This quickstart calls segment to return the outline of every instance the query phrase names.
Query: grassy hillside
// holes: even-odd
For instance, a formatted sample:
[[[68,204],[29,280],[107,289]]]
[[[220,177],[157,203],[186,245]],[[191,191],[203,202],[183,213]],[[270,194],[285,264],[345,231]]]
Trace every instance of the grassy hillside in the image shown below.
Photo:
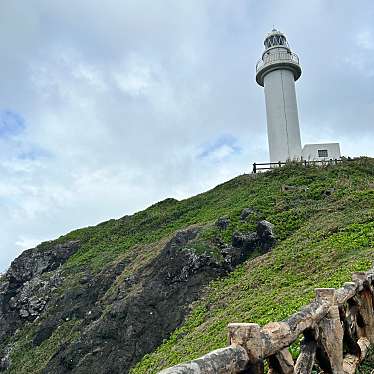
[[[82,247],[63,267],[65,279],[63,289],[74,288],[85,273],[98,273],[109,266],[125,260],[128,266],[102,299],[109,299],[123,279],[134,271],[150,262],[159,252],[161,246],[175,231],[196,224],[204,227],[202,245],[218,237],[230,244],[233,231],[254,231],[257,220],[266,219],[274,224],[278,242],[272,252],[247,261],[228,276],[215,281],[203,292],[200,299],[192,305],[190,314],[183,325],[153,353],[147,356],[133,369],[132,373],[153,373],[162,368],[196,357],[216,348],[226,346],[226,325],[230,322],[256,322],[261,324],[284,318],[312,299],[315,287],[337,287],[350,279],[350,272],[369,269],[374,258],[374,159],[362,159],[324,168],[305,168],[299,165],[291,164],[271,172],[254,175],[242,175],[207,192],[183,201],[168,199],[132,216],[106,222],[94,227],[77,230],[54,241],[41,244],[46,247],[69,240],[79,239]],[[78,338],[79,325],[83,321],[78,320],[68,321],[54,334],[36,349],[30,344],[39,321],[27,325],[12,338],[13,349],[11,355],[13,366],[10,373],[39,373],[63,342],[67,343]],[[229,217],[231,223],[226,231],[219,230],[212,224],[221,216]],[[245,222],[239,219],[241,211],[250,206],[255,212]],[[284,184],[308,188],[285,192],[281,191]]]
[[[262,209],[266,209],[266,218],[274,223],[281,239],[279,244],[272,252],[247,262],[226,278],[213,282],[195,305],[187,321],[154,353],[145,357],[132,372],[137,373],[152,373],[162,368],[197,357],[209,351],[226,345],[226,325],[230,322],[256,322],[262,324],[272,321],[284,319],[313,298],[315,287],[340,287],[344,281],[350,281],[351,272],[369,269],[374,259],[374,214],[373,165],[372,161],[362,161],[357,164],[353,164],[325,170],[319,169],[306,170],[294,167],[261,176],[262,182],[271,180],[271,194]],[[308,192],[296,192],[280,193],[280,183],[308,186]],[[230,215],[234,222],[238,213],[232,210]],[[254,199],[248,199],[249,206],[255,206]],[[326,189],[331,189],[332,194],[327,196]],[[298,349],[295,345],[293,354],[297,354]],[[372,368],[368,359],[366,366]]]

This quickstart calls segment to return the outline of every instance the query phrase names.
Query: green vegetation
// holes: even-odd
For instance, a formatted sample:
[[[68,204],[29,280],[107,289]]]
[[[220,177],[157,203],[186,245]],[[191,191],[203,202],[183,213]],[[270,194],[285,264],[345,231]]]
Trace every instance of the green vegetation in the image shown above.
[[[155,352],[146,356],[131,373],[153,373],[162,368],[195,358],[212,350],[226,345],[226,325],[230,322],[256,322],[261,324],[285,318],[313,299],[315,287],[337,287],[350,280],[351,272],[369,269],[374,258],[374,219],[373,162],[364,160],[354,166],[348,164],[339,168],[303,170],[294,166],[261,176],[264,180],[271,177],[271,185],[267,186],[267,204],[255,204],[263,201],[253,196],[247,205],[258,209],[261,213],[256,219],[264,217],[275,224],[276,231],[281,240],[272,252],[245,263],[227,277],[213,282],[195,306],[184,324]],[[303,185],[309,188],[306,192],[296,191],[281,193],[280,188],[282,183],[290,185]],[[224,212],[234,221],[231,230],[245,228],[238,221],[238,211],[233,209],[231,215]],[[292,353],[297,354],[297,346]],[[228,229],[228,237],[232,233]]]
[[[372,348],[371,348],[367,354],[366,359],[359,369],[357,373],[358,374],[373,374],[374,366],[374,347]]]
[[[203,251],[210,248],[209,242],[217,237],[229,243],[234,231],[254,231],[257,220],[266,219],[274,224],[278,243],[272,252],[249,260],[226,277],[212,282],[194,305],[190,314],[183,325],[177,330],[153,353],[148,355],[133,369],[132,373],[154,373],[162,368],[197,357],[212,350],[226,345],[226,325],[230,322],[256,322],[262,324],[287,317],[312,299],[315,287],[338,287],[350,279],[351,272],[369,269],[374,258],[374,159],[364,158],[336,166],[318,167],[305,167],[292,163],[280,169],[257,175],[242,175],[207,192],[182,201],[168,199],[132,216],[105,222],[97,226],[77,230],[59,238],[57,242],[79,239],[83,247],[64,265],[65,288],[77,283],[81,275],[89,269],[93,273],[100,271],[109,264],[125,259],[129,261],[126,273],[149,262],[161,248],[159,244],[165,241],[178,230],[196,224],[205,227],[196,244],[196,250]],[[65,333],[68,326],[67,322],[59,333],[51,336],[36,350],[32,348],[30,326],[24,328],[14,337],[15,345],[11,358],[17,373],[38,373],[61,343],[75,338],[76,332]],[[212,224],[221,216],[229,217],[230,224],[227,230],[221,231]],[[243,221],[239,219],[241,211],[248,206],[256,212]],[[282,185],[302,186],[308,188],[282,192]],[[116,290],[114,284],[105,297]],[[57,241],[41,244],[45,246],[54,245]],[[80,322],[74,320],[74,326],[78,326]],[[297,346],[292,353],[297,354]]]
[[[72,340],[78,336],[79,332],[73,328],[76,326],[76,321],[72,320],[64,323],[54,332],[50,338],[37,347],[33,347],[31,344],[34,330],[31,326],[27,326],[16,337],[16,342],[13,349],[12,360],[12,367],[8,372],[9,374],[30,373],[40,373],[44,368],[46,364],[57,350],[61,344]]]

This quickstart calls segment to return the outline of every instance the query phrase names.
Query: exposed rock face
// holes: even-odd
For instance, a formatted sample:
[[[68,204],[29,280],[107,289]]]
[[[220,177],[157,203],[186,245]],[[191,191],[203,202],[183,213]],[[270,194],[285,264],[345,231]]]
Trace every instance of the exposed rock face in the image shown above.
[[[230,271],[234,269],[235,267],[241,263],[246,260],[250,252],[244,248],[240,248],[231,246],[227,246],[223,248],[222,248],[220,252],[223,257],[227,267]]]
[[[258,237],[259,237],[259,243],[261,247],[264,251],[266,251],[273,247],[276,241],[275,235],[273,229],[274,231],[274,225],[269,222],[265,220],[258,222],[256,229]]]
[[[61,289],[64,279],[60,266],[79,249],[79,242],[69,242],[63,245],[40,247],[25,252],[13,262],[8,272],[0,280],[0,338],[9,337],[27,321],[36,323],[36,331],[32,339],[32,346],[37,347],[47,339],[66,321],[78,321],[75,328],[80,338],[69,344],[62,344],[45,368],[44,373],[64,374],[69,373],[127,373],[145,354],[153,351],[181,324],[188,313],[192,302],[199,298],[202,288],[215,278],[225,275],[246,259],[252,251],[270,240],[273,236],[271,223],[261,222],[257,228],[257,233],[244,234],[236,233],[233,238],[233,246],[228,246],[218,238],[212,238],[210,250],[202,252],[197,249],[200,229],[195,227],[179,232],[147,263],[129,275],[123,276],[123,272],[129,264],[129,260],[123,260],[110,265],[97,274],[92,274],[87,270],[76,283]],[[7,345],[0,354],[0,371],[11,366],[11,345]],[[226,229],[229,223],[228,219],[222,217],[219,222],[222,229]]]
[[[230,220],[228,218],[224,217],[220,217],[216,222],[215,224],[219,229],[226,230],[228,227],[230,223]]]
[[[30,249],[25,251],[16,259],[12,263],[6,275],[7,278],[11,287],[15,288],[21,286],[33,277],[49,271],[55,270],[59,266],[65,262],[72,255],[79,249],[79,241],[71,241],[67,243],[57,245],[52,248],[45,249],[41,246],[34,249]]]
[[[28,250],[22,253],[11,265],[8,271],[0,280],[0,342],[6,337],[10,336],[27,321],[35,320],[44,310],[50,298],[51,293],[61,284],[61,276],[57,268],[79,249],[79,242],[73,241],[62,245],[57,245],[51,248],[43,248],[43,246]],[[8,351],[0,355],[0,369],[6,368],[9,364]],[[44,275],[49,272],[51,273],[45,277]]]
[[[259,241],[258,235],[255,233],[245,233],[235,232],[232,237],[232,243],[233,247],[239,248],[243,248],[247,250],[255,250],[258,244],[258,239]]]
[[[37,276],[26,282],[20,287],[18,291],[9,301],[9,305],[12,310],[18,310],[20,317],[24,319],[33,320],[43,311],[52,292],[62,284],[62,278],[60,272],[56,271],[49,279],[45,280],[38,276]]]
[[[10,357],[10,347],[8,347],[2,354],[0,358],[0,371],[3,371],[9,368],[11,364]]]
[[[253,251],[257,248],[267,251],[273,247],[276,242],[275,233],[274,235],[273,226],[270,222],[264,220],[257,223],[256,232],[250,233],[245,233],[235,232],[232,237],[232,246],[235,248],[241,248],[247,251]]]
[[[89,372],[112,373],[125,373],[145,354],[152,351],[180,325],[189,310],[189,305],[198,298],[201,288],[215,278],[223,275],[230,271],[234,265],[245,258],[243,250],[235,249],[236,255],[228,255],[225,261],[221,261],[206,253],[198,254],[193,248],[193,241],[198,235],[200,229],[192,228],[187,230],[178,232],[165,246],[159,255],[149,264],[129,278],[125,279],[119,286],[116,294],[108,302],[109,310],[98,319],[87,325],[83,332],[79,341],[67,347],[62,347],[50,362],[44,373],[85,373]]]

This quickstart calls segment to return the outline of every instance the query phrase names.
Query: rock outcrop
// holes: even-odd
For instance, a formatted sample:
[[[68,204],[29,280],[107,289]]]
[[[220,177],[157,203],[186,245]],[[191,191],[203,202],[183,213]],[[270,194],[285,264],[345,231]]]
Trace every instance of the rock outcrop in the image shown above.
[[[125,373],[145,354],[152,351],[180,325],[188,312],[190,304],[199,297],[202,287],[208,284],[211,280],[227,273],[238,261],[239,256],[242,260],[246,256],[236,249],[238,255],[223,261],[207,253],[198,253],[194,248],[194,241],[198,237],[200,229],[192,228],[177,233],[165,246],[154,260],[136,273],[119,284],[116,293],[111,299],[106,301],[106,313],[92,323],[88,324],[82,333],[80,340],[67,347],[62,347],[50,362],[45,373],[78,373],[89,372],[112,373]]]
[[[71,256],[79,249],[79,242],[72,241],[64,244],[60,244],[49,247],[45,244],[34,249],[30,249],[24,252],[16,259],[12,263],[8,271],[0,280],[0,342],[4,339],[10,336],[27,321],[33,321],[42,313],[50,299],[53,292],[62,282],[62,278],[58,268]],[[7,348],[3,354],[0,353],[0,369],[5,369],[9,364],[8,351]]]
[[[266,251],[273,247],[276,242],[276,240],[274,232],[274,225],[269,222],[265,220],[263,220],[257,223],[256,231],[259,239],[259,244],[262,249],[262,250]]]
[[[215,224],[219,229],[226,230],[228,227],[230,223],[230,220],[226,217],[220,217],[216,222]]]
[[[44,369],[44,373],[127,373],[132,366],[147,353],[151,352],[179,326],[189,312],[191,304],[200,297],[202,288],[215,278],[223,276],[240,264],[258,247],[268,250],[273,237],[272,224],[265,221],[258,224],[256,233],[234,233],[232,246],[228,246],[218,238],[213,238],[210,243],[204,242],[205,250],[201,250],[200,233],[203,228],[193,227],[177,232],[163,247],[155,257],[129,276],[121,276],[129,263],[125,260],[109,265],[98,273],[91,274],[89,270],[80,277],[80,281],[63,288],[64,276],[60,266],[79,249],[79,242],[69,242],[63,245],[43,246],[25,252],[13,262],[8,272],[0,281],[0,337],[9,337],[26,322],[38,322],[31,342],[34,347],[39,346],[67,321],[77,321],[76,330],[80,338],[67,344],[62,344]],[[0,371],[10,367],[12,345],[2,347],[0,358]],[[230,221],[223,217],[215,224],[222,230],[226,230]]]
[[[235,232],[232,237],[232,246],[235,248],[241,248],[247,251],[252,252],[258,248],[265,252],[271,249],[276,243],[276,239],[273,226],[270,222],[264,220],[258,222],[256,228],[256,232],[251,233],[247,233]]]

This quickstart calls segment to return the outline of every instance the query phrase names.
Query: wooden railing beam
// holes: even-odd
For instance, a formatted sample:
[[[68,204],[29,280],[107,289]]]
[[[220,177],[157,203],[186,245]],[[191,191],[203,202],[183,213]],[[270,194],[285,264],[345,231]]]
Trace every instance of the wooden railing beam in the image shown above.
[[[287,320],[280,322],[269,323],[262,328],[261,331],[264,347],[264,358],[268,357],[289,346],[296,341],[300,334],[305,330],[315,327],[324,316],[328,313],[330,306],[328,303],[323,300],[321,301],[316,301],[303,308],[302,310],[294,314]]]
[[[159,374],[224,374],[245,373],[248,363],[248,356],[246,350],[239,346],[231,346],[213,351],[195,360],[160,371]]]

